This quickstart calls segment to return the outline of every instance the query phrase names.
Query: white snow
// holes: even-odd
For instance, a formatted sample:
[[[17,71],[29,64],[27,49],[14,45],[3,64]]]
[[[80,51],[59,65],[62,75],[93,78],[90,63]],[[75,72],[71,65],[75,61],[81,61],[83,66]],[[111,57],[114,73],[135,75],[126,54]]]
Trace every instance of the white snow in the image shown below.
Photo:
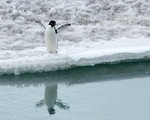
[[[102,63],[119,61],[129,59],[139,59],[150,56],[150,1],[146,0],[101,0],[103,1],[95,0],[64,0],[66,1],[60,0],[55,1],[53,0],[35,0],[31,1],[27,0],[2,0],[0,3],[0,68],[0,74],[19,74],[28,72],[30,73],[51,71],[65,69],[69,68],[73,66],[80,66],[100,64]],[[73,25],[69,27],[59,35],[59,47],[57,55],[51,55],[47,52],[44,41],[44,29],[34,22],[37,20],[41,20],[45,26],[51,20],[56,20],[58,28],[61,24],[70,23]]]

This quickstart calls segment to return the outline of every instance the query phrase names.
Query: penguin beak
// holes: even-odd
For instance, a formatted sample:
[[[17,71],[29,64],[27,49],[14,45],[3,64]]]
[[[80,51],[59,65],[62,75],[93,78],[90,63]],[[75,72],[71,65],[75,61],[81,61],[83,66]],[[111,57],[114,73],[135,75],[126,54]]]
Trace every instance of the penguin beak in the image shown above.
[[[56,24],[51,24],[52,27],[56,26],[54,25]]]

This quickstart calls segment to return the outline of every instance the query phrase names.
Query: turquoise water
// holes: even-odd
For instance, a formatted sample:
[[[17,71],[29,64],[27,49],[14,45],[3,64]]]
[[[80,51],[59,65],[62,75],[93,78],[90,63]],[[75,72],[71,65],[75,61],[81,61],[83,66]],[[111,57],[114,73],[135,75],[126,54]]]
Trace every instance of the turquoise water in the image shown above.
[[[16,120],[50,120],[48,119],[55,120],[110,120],[149,120],[150,118],[150,101],[150,66],[150,61],[138,61],[133,63],[131,62],[122,63],[97,65],[92,67],[81,67],[63,71],[51,72],[47,73],[31,74],[26,74],[17,76],[11,75],[0,76],[0,120],[9,120],[7,119]]]

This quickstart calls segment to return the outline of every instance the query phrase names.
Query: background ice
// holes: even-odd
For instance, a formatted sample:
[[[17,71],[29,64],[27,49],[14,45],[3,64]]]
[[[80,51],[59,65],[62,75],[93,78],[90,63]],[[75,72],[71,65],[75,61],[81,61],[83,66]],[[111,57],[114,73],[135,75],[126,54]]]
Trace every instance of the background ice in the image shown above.
[[[44,25],[46,26],[50,20],[56,20],[58,27],[63,24],[67,23],[71,23],[72,25],[59,35],[59,51],[70,54],[77,54],[81,52],[94,50],[105,49],[118,49],[117,53],[119,52],[119,48],[128,48],[140,46],[148,48],[147,51],[150,50],[149,44],[150,32],[150,1],[148,0],[89,0],[49,0],[14,0],[1,0],[0,3],[0,65],[6,64],[9,60],[11,65],[15,59],[28,60],[24,58],[30,57],[34,60],[40,59],[42,57],[48,56],[44,41],[44,29],[34,22],[37,20],[41,20]],[[5,70],[1,68],[1,72]]]

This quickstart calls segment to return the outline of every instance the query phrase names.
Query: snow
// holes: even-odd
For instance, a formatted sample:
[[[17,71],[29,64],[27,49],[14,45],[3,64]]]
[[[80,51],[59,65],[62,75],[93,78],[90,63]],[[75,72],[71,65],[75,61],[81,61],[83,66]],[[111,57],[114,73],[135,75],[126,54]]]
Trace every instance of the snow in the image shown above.
[[[0,75],[7,74],[14,74],[16,75],[24,73],[45,72],[49,71],[62,70],[76,66],[86,66],[110,62],[115,62],[124,60],[141,59],[146,58],[150,56],[150,1],[146,0],[101,0],[103,1],[95,0],[69,0],[71,1],[65,0],[66,1],[58,0],[57,1],[51,0],[35,0],[31,1],[27,0],[2,0],[0,3],[0,69]],[[59,43],[58,54],[54,55],[50,55],[47,51],[44,41],[44,29],[34,22],[37,20],[41,20],[44,25],[46,26],[50,20],[56,20],[57,24],[57,28],[61,25],[71,22],[72,26],[67,28],[66,30],[59,34]]]
[[[150,56],[150,46],[143,46],[139,47],[128,47],[124,48],[106,49],[95,50],[84,52],[71,54],[65,53],[52,54],[54,55],[47,54],[42,56],[34,57],[27,57],[4,60],[1,61],[0,66],[0,74],[13,74],[18,75],[22,73],[27,73],[44,72],[60,70],[62,70],[76,66],[92,66],[96,64],[98,64],[110,62],[116,62],[125,60],[139,59]]]

